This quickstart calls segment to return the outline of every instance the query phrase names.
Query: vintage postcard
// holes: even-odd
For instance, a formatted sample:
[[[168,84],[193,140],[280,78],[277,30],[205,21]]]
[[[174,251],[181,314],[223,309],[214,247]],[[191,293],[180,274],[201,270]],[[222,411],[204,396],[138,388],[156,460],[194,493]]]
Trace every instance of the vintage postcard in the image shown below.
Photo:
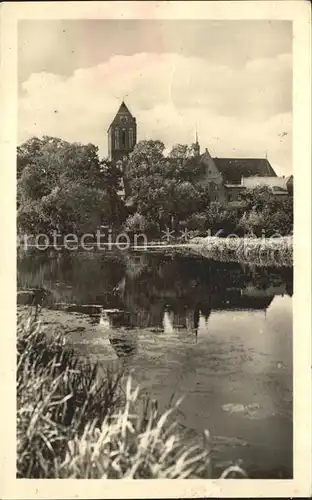
[[[254,2],[106,1],[99,2],[3,3],[1,14],[1,147],[2,225],[4,232],[1,261],[3,274],[1,302],[3,309],[1,380],[2,413],[1,430],[1,498],[116,498],[298,496],[311,494],[311,324],[310,320],[311,152],[311,15],[308,3],[301,1]]]

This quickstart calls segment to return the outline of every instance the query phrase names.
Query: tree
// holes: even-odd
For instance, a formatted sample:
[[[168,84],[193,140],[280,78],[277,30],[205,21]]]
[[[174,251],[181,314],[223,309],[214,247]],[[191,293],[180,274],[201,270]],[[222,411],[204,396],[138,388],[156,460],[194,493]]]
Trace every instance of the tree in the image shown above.
[[[40,233],[49,234],[49,225],[42,210],[41,200],[37,200],[25,199],[20,205],[17,212],[17,226],[19,234],[24,233],[30,235],[34,235]]]
[[[164,157],[163,153],[165,148],[164,144],[158,140],[144,140],[138,142],[135,146],[133,151],[130,156],[128,164],[126,168],[126,173],[131,180],[142,176],[154,173],[157,171],[161,173],[164,162]]]
[[[265,235],[267,238],[274,234],[286,235],[291,233],[293,224],[293,200],[292,196],[282,199],[277,196],[268,186],[259,186],[255,188],[246,190],[244,195],[246,202],[246,212],[239,222],[239,227],[246,232],[252,232],[258,236]]]
[[[208,229],[208,221],[207,217],[205,213],[201,213],[195,212],[197,213],[190,214],[187,218],[185,222],[186,228],[189,230],[193,230],[197,231],[204,232]]]
[[[106,193],[102,190],[90,187],[86,187],[78,183],[57,187],[47,196],[42,198],[41,204],[46,223],[50,230],[57,230],[60,234],[73,233],[80,235],[90,232],[94,232],[102,223],[110,222],[112,217],[110,204]]]
[[[178,176],[181,180],[188,181],[194,183],[204,175],[205,171],[205,167],[198,157],[194,156],[194,152],[193,145],[192,146],[181,144],[177,144],[173,146],[173,147],[168,156],[171,165],[175,173],[175,176]]]
[[[207,189],[199,184],[194,184],[193,179],[198,177],[202,165],[198,168],[198,160],[188,155],[188,146],[176,145],[172,153],[168,158],[164,156],[164,145],[159,141],[141,141],[136,146],[127,165],[127,173],[131,186],[131,196],[139,212],[150,220],[156,221],[161,227],[170,225],[173,220],[178,221],[183,219],[193,212],[204,209],[209,202]]]
[[[60,176],[64,167],[62,157],[64,150],[68,148],[69,143],[60,139],[46,136],[40,139],[35,137],[30,139],[17,148],[17,182],[18,200],[21,201],[24,197],[36,200],[47,194],[58,184]]]
[[[40,157],[44,157],[45,152],[47,153],[46,160],[53,157],[56,151],[63,148],[68,143],[58,138],[47,136],[43,136],[42,138],[34,137],[29,139],[19,146],[17,148],[17,178],[20,178],[25,167],[29,166],[28,167]]]
[[[249,210],[253,209],[257,211],[262,211],[266,208],[272,211],[276,210],[280,202],[270,187],[263,185],[259,185],[254,188],[250,189],[246,189],[246,190],[242,195],[246,202],[246,208]]]
[[[194,156],[194,152],[193,147],[188,145],[182,144],[175,144],[172,148],[169,154],[169,158],[178,159],[188,159]]]
[[[139,213],[136,212],[128,217],[125,222],[124,227],[125,231],[133,234],[136,233],[143,233],[147,235],[157,233],[157,227],[155,223]]]
[[[117,192],[120,187],[121,172],[114,166],[105,162],[101,162],[98,155],[98,148],[92,144],[83,145],[79,143],[70,143],[57,138],[45,137],[41,139],[32,138],[18,148],[18,182],[17,186],[18,214],[17,219],[19,230],[26,231],[30,230],[40,232],[57,229],[62,232],[72,232],[95,231],[97,227],[103,223],[114,224],[120,224],[126,217],[124,205]]]

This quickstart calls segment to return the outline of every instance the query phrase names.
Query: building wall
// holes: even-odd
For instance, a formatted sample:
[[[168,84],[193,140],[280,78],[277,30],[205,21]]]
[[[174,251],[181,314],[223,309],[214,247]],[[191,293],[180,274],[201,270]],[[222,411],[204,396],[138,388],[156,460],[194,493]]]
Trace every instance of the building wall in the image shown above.
[[[286,200],[290,196],[288,192],[280,191],[276,191],[278,192],[274,192],[275,196],[282,200]]]
[[[242,193],[247,189],[243,186],[239,185],[225,185],[226,197],[225,195],[226,201],[226,202],[241,201],[242,199]]]
[[[242,180],[242,185],[246,187],[247,188],[251,188],[251,189],[258,186],[278,187],[283,190],[287,191],[287,182],[288,178],[282,177],[262,177],[255,176],[251,177],[243,177]]]
[[[278,198],[283,200],[288,198],[291,194],[288,189],[287,184],[290,178],[280,177],[252,177],[248,178],[242,178],[242,185],[247,188],[252,189],[258,186],[265,186],[269,187]]]
[[[213,159],[207,149],[206,152],[200,157],[200,161],[204,164],[205,168],[204,174],[200,182],[203,186],[207,186],[209,189],[209,194],[210,200],[214,202],[218,202],[222,203],[226,201],[224,185],[223,184],[223,178],[216,166]]]
[[[117,161],[122,159],[126,156],[128,156],[130,152],[132,152],[137,140],[137,131],[136,120],[129,114],[122,113],[118,113],[115,118],[110,127],[108,131],[108,149],[109,159],[112,161]]]

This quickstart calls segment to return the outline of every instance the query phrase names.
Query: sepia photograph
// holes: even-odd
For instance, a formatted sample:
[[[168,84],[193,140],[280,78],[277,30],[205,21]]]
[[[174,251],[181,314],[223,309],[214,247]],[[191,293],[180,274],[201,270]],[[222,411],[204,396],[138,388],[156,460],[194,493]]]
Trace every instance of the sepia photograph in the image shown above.
[[[72,17],[59,8],[57,17],[26,16],[16,22],[16,146],[15,150],[16,304],[16,422],[15,479],[127,479],[193,479],[295,480],[294,316],[297,290],[294,286],[295,218],[297,171],[294,167],[294,30],[292,19],[204,17],[177,17],[155,15],[157,2],[146,2],[141,15],[129,14],[132,2],[124,2],[125,15]]]

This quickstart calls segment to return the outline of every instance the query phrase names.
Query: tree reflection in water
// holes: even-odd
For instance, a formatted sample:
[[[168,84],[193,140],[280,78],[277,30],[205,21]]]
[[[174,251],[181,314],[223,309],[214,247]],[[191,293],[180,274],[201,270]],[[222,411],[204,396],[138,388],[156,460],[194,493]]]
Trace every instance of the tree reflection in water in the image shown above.
[[[193,332],[196,341],[200,325],[207,322],[212,311],[267,310],[275,295],[293,294],[293,277],[291,268],[261,268],[244,264],[208,261],[207,259],[164,256],[149,254],[126,254],[122,253],[118,256],[105,253],[58,255],[54,257],[41,252],[37,255],[27,255],[18,261],[18,287],[23,288],[41,286],[51,291],[55,302],[63,302],[73,304],[77,307],[93,304],[106,310],[110,310],[109,316],[102,315],[100,320],[103,329],[114,331],[119,328],[126,328],[128,332],[123,339],[112,338],[111,342],[119,356],[124,355],[132,355],[135,351],[134,343],[127,340],[131,328],[144,328],[169,334],[176,332]]]

